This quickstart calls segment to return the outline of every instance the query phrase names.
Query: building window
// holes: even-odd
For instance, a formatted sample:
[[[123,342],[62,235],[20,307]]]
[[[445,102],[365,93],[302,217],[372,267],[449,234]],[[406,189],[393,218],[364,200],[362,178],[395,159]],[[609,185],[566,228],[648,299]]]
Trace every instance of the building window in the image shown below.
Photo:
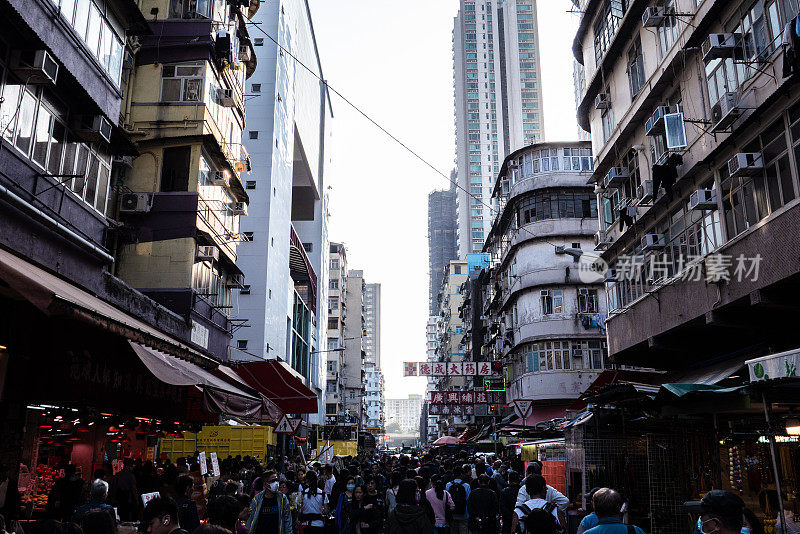
[[[250,242],[254,241],[254,232],[243,232],[244,239],[242,240],[246,242]]]
[[[328,321],[328,330],[338,330],[339,328],[339,318],[329,318]]]
[[[213,14],[213,2],[209,0],[171,0],[170,4],[169,13],[169,18],[212,18]]]
[[[573,218],[597,218],[596,203],[596,197],[590,191],[554,190],[546,190],[533,192],[516,203],[515,208],[517,215],[517,225],[520,226],[537,221],[552,219]]]
[[[250,295],[251,293],[251,286],[249,285],[243,285],[240,290],[240,295]]]
[[[237,348],[241,350],[246,350],[248,346],[248,340],[237,340]]]
[[[628,57],[627,70],[632,100],[636,96],[644,85],[646,80],[644,69],[641,39],[637,36],[632,46],[628,52]]]
[[[563,312],[563,290],[541,290],[541,298],[542,314],[545,315],[559,314]]]
[[[660,52],[663,59],[667,54],[677,38],[678,30],[678,18],[674,15],[676,12],[674,0],[668,0],[660,4],[666,16],[661,25],[657,28]]]
[[[579,313],[592,313],[590,314],[598,313],[597,296],[597,290],[589,288],[578,288],[578,309]]]
[[[261,91],[261,84],[259,83],[254,83],[251,85],[251,89],[253,93],[260,93]]]
[[[330,269],[333,270],[339,270],[340,266],[340,260],[338,259],[331,259],[330,262]]]
[[[258,139],[259,133],[258,131],[249,131],[249,139],[254,140]]]
[[[256,181],[248,180],[245,185],[246,189],[251,190],[256,189]]]
[[[255,38],[254,41],[254,46],[263,46],[264,40],[263,38]]]
[[[339,308],[339,298],[337,297],[330,297],[329,300],[329,309],[332,310],[338,310]]]
[[[603,111],[602,116],[602,130],[604,142],[607,142],[613,134],[615,127],[612,107],[610,106]]]
[[[200,102],[203,96],[204,68],[204,64],[180,64],[178,65],[162,65],[161,102]]]
[[[329,282],[329,289],[334,290],[338,290],[339,288],[339,279],[335,278],[331,278]]]
[[[595,62],[598,66],[606,50],[610,44],[621,21],[628,7],[629,0],[606,0],[600,11],[600,15],[594,25],[594,35]]]

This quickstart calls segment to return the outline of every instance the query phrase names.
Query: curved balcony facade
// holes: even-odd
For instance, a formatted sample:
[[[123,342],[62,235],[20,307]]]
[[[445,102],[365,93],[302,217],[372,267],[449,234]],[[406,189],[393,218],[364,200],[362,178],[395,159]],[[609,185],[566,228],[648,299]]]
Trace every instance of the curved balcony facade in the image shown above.
[[[500,326],[495,346],[506,367],[508,402],[520,399],[532,399],[535,406],[566,407],[579,397],[606,366],[606,347],[604,331],[606,301],[603,284],[584,279],[581,274],[579,259],[581,255],[594,249],[593,236],[597,230],[597,206],[592,187],[586,183],[591,171],[590,142],[533,144],[510,155],[503,165],[494,194],[502,207],[493,228],[487,245],[496,263],[495,286],[501,293],[493,313]]]

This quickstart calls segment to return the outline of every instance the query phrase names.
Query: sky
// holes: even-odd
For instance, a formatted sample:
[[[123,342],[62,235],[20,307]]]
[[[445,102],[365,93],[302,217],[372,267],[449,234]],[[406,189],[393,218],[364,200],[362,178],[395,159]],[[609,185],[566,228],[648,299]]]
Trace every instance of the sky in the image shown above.
[[[334,94],[332,138],[326,151],[332,160],[326,171],[330,199],[329,239],[346,244],[349,269],[363,269],[367,282],[382,283],[381,330],[381,367],[385,378],[386,398],[405,398],[409,394],[425,392],[425,379],[402,377],[402,362],[426,360],[426,331],[428,301],[427,196],[430,191],[449,187],[449,182],[399,146]],[[331,86],[447,176],[454,166],[455,150],[452,42],[453,19],[458,11],[458,0],[309,0],[325,78]],[[539,0],[541,78],[546,141],[560,141],[577,139],[573,85],[571,43],[578,25],[578,16],[569,12],[570,0]]]

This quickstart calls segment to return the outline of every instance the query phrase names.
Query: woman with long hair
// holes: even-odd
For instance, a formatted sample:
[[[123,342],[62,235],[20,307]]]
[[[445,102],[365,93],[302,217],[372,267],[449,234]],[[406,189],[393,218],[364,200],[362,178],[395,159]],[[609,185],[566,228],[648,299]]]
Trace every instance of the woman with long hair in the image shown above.
[[[445,490],[446,483],[444,478],[438,475],[433,478],[433,487],[427,490],[425,494],[429,503],[433,510],[434,514],[434,530],[435,534],[449,534],[450,530],[451,516],[455,506],[454,502],[449,492]]]
[[[340,534],[355,534],[355,527],[352,521],[352,515],[354,496],[354,491],[356,487],[354,477],[348,476],[345,481],[345,489],[339,495],[335,513],[337,526]]]
[[[328,501],[324,492],[320,490],[317,475],[313,470],[309,470],[306,474],[303,481],[302,502],[299,517],[300,522],[304,525],[304,531],[308,534],[322,534],[324,530],[324,514],[326,513]]]
[[[421,499],[421,491],[416,481],[412,479],[406,479],[401,482],[398,489],[396,498],[397,506],[389,513],[386,524],[386,534],[434,534],[433,525],[423,507],[419,504]]]

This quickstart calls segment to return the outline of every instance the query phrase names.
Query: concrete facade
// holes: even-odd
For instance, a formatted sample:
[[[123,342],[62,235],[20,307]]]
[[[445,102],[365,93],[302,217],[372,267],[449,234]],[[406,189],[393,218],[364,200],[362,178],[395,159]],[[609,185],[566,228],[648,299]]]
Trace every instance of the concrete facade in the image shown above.
[[[539,48],[536,0],[475,2],[471,0],[460,0],[459,11],[454,21],[453,40],[455,114],[457,176],[460,188],[457,194],[459,258],[481,251],[496,212],[490,201],[494,179],[504,158],[512,151],[544,138],[543,107],[539,71]]]
[[[328,297],[327,351],[326,356],[327,367],[326,398],[326,420],[335,423],[337,415],[343,412],[344,383],[342,379],[342,372],[344,361],[344,339],[346,335],[345,320],[347,313],[347,258],[346,249],[343,244],[331,242],[329,248],[329,269],[330,275]]]
[[[423,403],[422,395],[417,395],[411,394],[405,399],[386,399],[386,424],[387,426],[393,423],[398,423],[403,431],[409,433],[414,433],[418,432],[420,424],[420,416]]]
[[[441,284],[445,266],[452,260],[458,259],[457,233],[456,189],[454,184],[447,190],[434,191],[428,194],[428,240],[429,262],[429,313],[433,315],[438,314],[438,306],[437,297]],[[457,174],[454,170],[451,174],[451,180],[456,180]]]
[[[739,2],[678,0],[670,7],[683,16],[667,16],[652,28],[643,28],[642,14],[650,2],[632,2],[616,19],[604,16],[602,2],[583,2],[584,14],[572,49],[586,68],[587,88],[578,109],[579,124],[592,132],[596,169],[590,180],[598,185],[603,257],[610,267],[608,336],[611,358],[618,363],[676,368],[708,361],[752,357],[797,347],[787,320],[792,314],[797,274],[798,169],[800,108],[797,79],[784,76],[781,37],[785,25],[797,14],[797,2]],[[667,148],[665,130],[647,124],[657,106],[672,105],[675,122],[670,128],[671,148]],[[745,41],[727,49],[703,47],[710,34],[739,33]],[[641,274],[623,279],[616,274],[632,254],[641,258]],[[613,167],[624,168],[629,178],[612,187],[606,178]],[[638,55],[641,75],[632,80],[626,60]],[[663,175],[669,178],[648,197],[638,195]],[[610,28],[605,46],[598,46],[594,32],[603,27]],[[596,109],[595,101],[600,91],[609,95],[609,109]],[[741,171],[737,154],[748,153],[755,166]],[[620,215],[624,206],[631,206],[632,224],[622,226]],[[699,190],[710,199],[701,205],[690,199]],[[759,258],[759,274],[749,273],[753,258]],[[655,234],[654,246],[643,247],[643,238]],[[694,269],[699,275],[685,276]]]

